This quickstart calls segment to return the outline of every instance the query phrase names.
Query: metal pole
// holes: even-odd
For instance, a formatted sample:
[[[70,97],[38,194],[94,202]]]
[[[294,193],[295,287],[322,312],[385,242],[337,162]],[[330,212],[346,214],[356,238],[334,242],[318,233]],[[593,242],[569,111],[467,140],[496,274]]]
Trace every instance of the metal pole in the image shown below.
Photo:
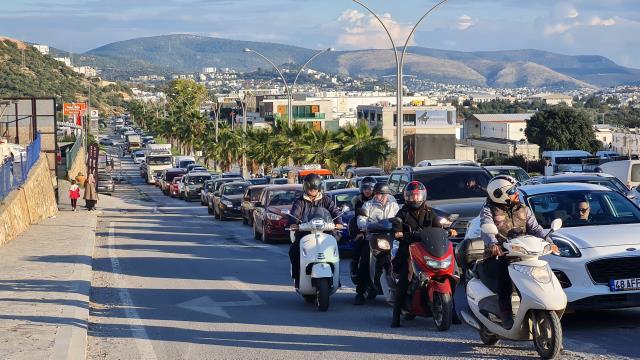
[[[247,125],[247,114],[245,100],[246,102],[246,94],[245,92],[243,101],[241,101],[241,105],[243,112],[243,144],[244,150],[243,148],[242,163],[242,174],[245,179],[249,178],[248,177],[247,161],[246,154],[246,147]]]
[[[288,96],[288,121],[290,127],[292,123],[292,100],[291,89],[284,76],[280,69],[269,59],[267,57],[256,51],[248,48],[245,48],[243,51],[247,53],[253,53],[259,56],[269,63],[277,71],[285,86]]]

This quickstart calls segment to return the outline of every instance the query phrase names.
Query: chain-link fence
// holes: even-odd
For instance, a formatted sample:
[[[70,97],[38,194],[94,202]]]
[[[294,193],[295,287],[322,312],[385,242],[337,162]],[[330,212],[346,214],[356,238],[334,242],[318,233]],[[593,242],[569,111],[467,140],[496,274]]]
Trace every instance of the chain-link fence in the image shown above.
[[[41,135],[38,133],[35,140],[25,148],[27,150],[21,150],[16,146],[11,153],[11,157],[7,158],[0,166],[0,200],[3,200],[13,190],[24,184],[27,179],[30,170],[35,164],[38,161],[41,149]]]

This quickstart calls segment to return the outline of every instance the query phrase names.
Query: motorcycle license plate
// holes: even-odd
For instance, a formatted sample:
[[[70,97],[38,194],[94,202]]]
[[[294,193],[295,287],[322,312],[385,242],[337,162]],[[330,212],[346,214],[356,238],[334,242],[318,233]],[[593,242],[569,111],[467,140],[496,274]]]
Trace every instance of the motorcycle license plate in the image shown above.
[[[610,290],[613,292],[621,291],[625,291],[640,290],[640,278],[633,278],[629,279],[610,280]]]

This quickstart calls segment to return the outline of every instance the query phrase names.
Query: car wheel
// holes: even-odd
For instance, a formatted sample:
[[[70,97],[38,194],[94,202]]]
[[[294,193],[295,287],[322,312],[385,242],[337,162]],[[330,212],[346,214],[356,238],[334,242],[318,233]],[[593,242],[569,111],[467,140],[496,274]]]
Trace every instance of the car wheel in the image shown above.
[[[255,222],[254,222],[253,226],[253,230],[254,238],[255,240],[259,240],[261,239],[261,235],[257,230],[257,228]]]

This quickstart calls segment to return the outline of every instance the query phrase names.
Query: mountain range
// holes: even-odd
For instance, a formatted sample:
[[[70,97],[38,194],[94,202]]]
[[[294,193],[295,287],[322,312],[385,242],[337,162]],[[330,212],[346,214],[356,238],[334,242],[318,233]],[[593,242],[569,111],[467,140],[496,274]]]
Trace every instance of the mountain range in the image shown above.
[[[618,85],[640,85],[640,70],[621,66],[606,57],[595,55],[572,56],[532,49],[501,51],[481,51],[469,52],[442,50],[420,47],[409,47],[405,62],[404,73],[437,82],[498,87],[544,87],[564,89],[587,87],[606,87]],[[76,63],[96,66],[102,70],[105,77],[115,79],[126,79],[130,76],[145,74],[169,74],[179,72],[199,72],[205,67],[230,68],[242,71],[252,71],[259,68],[269,69],[270,65],[254,54],[243,53],[243,49],[248,48],[260,52],[277,64],[295,63],[302,64],[318,50],[273,43],[242,41],[192,35],[166,35],[127,40],[108,44],[75,56]],[[376,50],[333,51],[318,57],[310,67],[327,73],[348,75],[353,77],[395,75],[395,59],[390,49]]]

